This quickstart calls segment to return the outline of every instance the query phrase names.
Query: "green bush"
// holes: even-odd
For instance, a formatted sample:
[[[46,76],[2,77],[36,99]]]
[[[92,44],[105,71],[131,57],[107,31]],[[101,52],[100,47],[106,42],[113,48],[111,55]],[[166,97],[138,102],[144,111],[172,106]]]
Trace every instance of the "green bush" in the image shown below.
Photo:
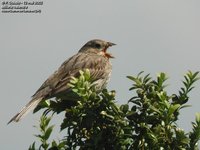
[[[188,133],[178,127],[177,122],[181,109],[188,107],[187,103],[189,99],[188,93],[194,88],[193,84],[199,79],[198,72],[192,73],[190,70],[184,77],[183,86],[177,94],[168,95],[167,91],[165,90],[167,77],[165,73],[160,73],[154,81],[149,75],[143,75],[143,72],[139,73],[136,77],[132,76],[127,77],[134,83],[130,89],[133,95],[127,104],[117,105],[115,101],[115,91],[108,91],[105,89],[99,93],[96,92],[95,87],[90,81],[90,72],[86,70],[85,72],[80,71],[81,74],[79,78],[73,78],[69,84],[72,89],[71,94],[66,97],[64,96],[60,97],[55,100],[47,100],[35,109],[36,112],[41,109],[46,109],[41,117],[39,126],[40,134],[36,135],[40,142],[39,148],[36,148],[35,141],[29,148],[29,150],[41,149],[42,150],[73,150],[77,149],[84,150],[126,150],[130,149],[143,150],[197,150],[200,137],[200,114],[197,114],[195,122],[192,122],[193,129]],[[61,131],[65,133],[65,136],[59,141],[47,142],[53,130],[54,125],[49,125],[51,118],[60,112],[64,112],[65,116],[60,126]]]

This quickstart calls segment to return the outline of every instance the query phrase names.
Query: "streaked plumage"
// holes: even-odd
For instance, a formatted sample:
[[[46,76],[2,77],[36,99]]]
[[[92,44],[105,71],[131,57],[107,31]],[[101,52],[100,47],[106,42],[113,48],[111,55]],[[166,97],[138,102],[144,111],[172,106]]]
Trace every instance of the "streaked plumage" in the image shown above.
[[[56,97],[61,94],[65,94],[70,89],[67,85],[69,82],[72,76],[77,77],[79,76],[79,72],[80,70],[89,69],[90,71],[91,76],[92,80],[95,84],[97,89],[104,89],[109,79],[111,73],[112,67],[109,61],[109,59],[114,57],[111,54],[107,53],[107,48],[116,44],[112,43],[96,39],[97,40],[92,40],[86,43],[79,51],[79,52],[67,60],[48,78],[36,92],[32,97],[32,100],[17,114],[9,121],[9,123],[13,121],[17,122],[26,115],[29,111],[33,109],[43,100],[50,99],[48,98]]]

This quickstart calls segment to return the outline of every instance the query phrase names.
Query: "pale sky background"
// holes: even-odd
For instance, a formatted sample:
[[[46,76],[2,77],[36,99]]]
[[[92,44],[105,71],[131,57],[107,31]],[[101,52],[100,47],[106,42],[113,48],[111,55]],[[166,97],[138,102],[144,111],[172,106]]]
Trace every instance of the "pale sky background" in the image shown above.
[[[131,92],[128,91],[132,83],[125,77],[128,75],[135,75],[141,71],[148,73],[155,77],[158,72],[166,72],[170,78],[167,83],[171,84],[168,86],[169,93],[173,93],[178,92],[183,76],[188,70],[199,71],[200,41],[200,0],[128,0],[124,1],[114,0],[103,0],[99,1],[89,0],[79,1],[71,0],[44,0],[44,4],[41,8],[42,14],[3,14],[0,12],[0,87],[1,94],[0,117],[0,149],[5,150],[26,150],[36,138],[32,135],[38,132],[32,126],[37,124],[40,114],[30,114],[19,123],[7,124],[11,117],[17,113],[30,99],[32,95],[38,89],[45,79],[59,67],[62,62],[74,54],[89,40],[99,38],[113,42],[118,45],[109,49],[116,58],[112,60],[113,68],[112,76],[109,84],[108,89],[117,91],[117,98],[118,103],[126,103],[131,96]],[[180,117],[179,126],[188,131],[191,127],[191,121],[194,121],[196,112],[200,112],[200,82],[198,82],[195,89],[191,93],[190,101],[187,103],[192,105],[192,107],[184,109]],[[60,119],[55,119],[52,124],[60,124]],[[59,134],[54,134],[53,139],[59,139]]]

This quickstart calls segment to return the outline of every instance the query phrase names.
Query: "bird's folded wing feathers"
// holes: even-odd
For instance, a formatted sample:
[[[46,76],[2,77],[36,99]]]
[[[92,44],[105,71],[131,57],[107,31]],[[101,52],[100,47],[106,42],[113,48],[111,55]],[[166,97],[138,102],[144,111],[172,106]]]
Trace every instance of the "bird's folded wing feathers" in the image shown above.
[[[76,57],[78,58],[73,60],[75,61],[70,62],[74,65],[68,66],[68,65],[66,66],[64,65],[59,68],[57,74],[58,74],[59,82],[56,83],[58,84],[54,84],[55,86],[52,94],[54,95],[55,94],[63,91],[68,89],[67,85],[71,79],[72,75],[74,77],[78,77],[80,74],[80,70],[84,71],[85,69],[89,69],[91,76],[92,81],[95,81],[101,78],[104,78],[106,71],[105,72],[106,66],[106,62],[107,60],[100,56],[98,57],[96,57],[88,55],[84,54],[86,55],[81,55],[81,57]],[[62,73],[65,72],[64,74]]]
[[[90,71],[92,80],[98,80],[99,78],[103,78],[105,75],[105,70],[107,63],[108,60],[105,58],[101,56],[84,53],[77,53],[77,54],[73,56],[67,60],[59,67],[57,71],[54,72],[42,85],[36,92],[33,96],[33,98],[44,97],[48,98],[52,97],[56,94],[60,92],[65,91],[69,88],[67,85],[71,79],[72,75],[73,77],[77,77],[80,75],[79,72],[81,70],[89,69]],[[48,95],[45,94],[48,93],[44,91],[47,89],[47,86],[49,91]]]

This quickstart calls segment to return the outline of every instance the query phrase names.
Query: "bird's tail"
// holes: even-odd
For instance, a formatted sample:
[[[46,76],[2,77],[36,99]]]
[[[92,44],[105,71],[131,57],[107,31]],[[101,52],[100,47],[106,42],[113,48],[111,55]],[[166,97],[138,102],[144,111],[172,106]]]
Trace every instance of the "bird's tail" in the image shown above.
[[[12,122],[12,121],[17,122],[19,121],[26,116],[29,112],[35,108],[36,108],[36,106],[40,103],[43,98],[38,98],[40,99],[32,99],[24,108],[11,119],[8,123],[8,124]]]

